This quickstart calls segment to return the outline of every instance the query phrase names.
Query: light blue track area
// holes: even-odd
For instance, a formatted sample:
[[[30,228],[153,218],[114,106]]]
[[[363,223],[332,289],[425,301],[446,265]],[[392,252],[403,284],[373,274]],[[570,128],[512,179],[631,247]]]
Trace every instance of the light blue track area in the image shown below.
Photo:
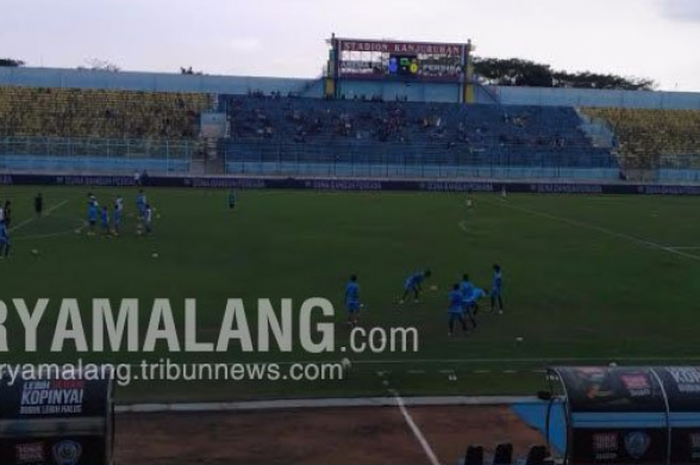
[[[530,426],[540,431],[545,439],[547,438],[546,423],[547,419],[548,405],[547,401],[539,403],[530,403],[514,404],[510,407],[520,418]],[[564,409],[564,405],[560,403],[556,403],[551,407],[550,416],[549,441],[551,447],[561,454],[566,450],[566,423]]]

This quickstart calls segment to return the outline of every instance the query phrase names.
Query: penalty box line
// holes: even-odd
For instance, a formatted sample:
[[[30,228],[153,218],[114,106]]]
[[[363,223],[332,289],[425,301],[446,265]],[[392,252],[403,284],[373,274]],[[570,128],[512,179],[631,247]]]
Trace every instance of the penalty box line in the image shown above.
[[[684,252],[676,248],[670,247],[625,233],[623,233],[585,222],[567,218],[530,208],[513,205],[509,203],[486,200],[486,202],[504,207],[512,210],[545,218],[551,220],[567,224],[571,226],[580,227],[599,232],[614,238],[622,239],[640,246],[657,249],[662,251],[693,260],[700,261],[700,256]]]
[[[11,227],[10,232],[14,232],[28,225],[37,220],[37,217],[33,217],[25,220],[21,222],[12,228]],[[47,215],[59,209],[66,205],[70,201],[66,199],[52,206],[45,211]]]

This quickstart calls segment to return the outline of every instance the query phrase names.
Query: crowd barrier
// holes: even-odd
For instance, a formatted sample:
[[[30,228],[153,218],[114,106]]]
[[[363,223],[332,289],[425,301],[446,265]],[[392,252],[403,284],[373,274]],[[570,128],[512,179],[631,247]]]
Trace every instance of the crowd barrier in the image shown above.
[[[77,372],[46,373],[38,376],[27,377],[24,372],[19,372],[17,379],[12,379],[9,375],[0,377],[0,463],[4,465],[21,464],[76,465],[109,465],[113,463],[114,421],[113,396],[113,383],[111,377],[96,377]]]
[[[358,191],[409,191],[481,193],[501,193],[504,189],[509,193],[554,194],[578,194],[601,195],[605,194],[628,195],[700,195],[700,185],[664,184],[559,182],[477,181],[451,180],[357,179],[324,178],[240,177],[231,177],[153,176],[148,178],[148,185],[154,187],[190,188],[253,189],[286,189],[309,190]],[[0,174],[0,186],[18,185],[73,186],[90,186],[123,187],[134,186],[135,182],[132,176]]]
[[[699,463],[700,459],[700,367],[582,367],[551,367],[548,377],[551,383],[558,383],[562,393],[551,398],[551,405],[564,403],[566,444],[563,454],[564,463],[577,464],[646,464],[650,465]],[[551,425],[548,415],[545,434],[549,438]]]

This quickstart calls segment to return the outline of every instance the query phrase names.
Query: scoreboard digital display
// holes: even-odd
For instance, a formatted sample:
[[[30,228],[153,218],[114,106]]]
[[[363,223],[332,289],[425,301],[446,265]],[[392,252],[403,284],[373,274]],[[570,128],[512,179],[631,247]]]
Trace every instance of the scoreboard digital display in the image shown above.
[[[342,39],[338,39],[335,45],[336,51],[338,76],[342,78],[363,79],[391,79],[448,82],[459,82],[463,77],[466,64],[467,45],[374,41],[366,41]]]
[[[417,76],[420,69],[419,62],[417,56],[397,55],[392,55],[389,60],[388,71],[390,75],[405,76]]]

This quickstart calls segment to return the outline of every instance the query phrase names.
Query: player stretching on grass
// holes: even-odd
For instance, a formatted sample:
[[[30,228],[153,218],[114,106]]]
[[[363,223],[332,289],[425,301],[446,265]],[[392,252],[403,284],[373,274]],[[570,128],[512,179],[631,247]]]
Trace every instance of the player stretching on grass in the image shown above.
[[[454,332],[454,325],[456,321],[459,321],[463,329],[467,334],[469,333],[464,316],[463,307],[463,298],[459,283],[455,284],[452,291],[448,295],[449,300],[448,317],[448,336],[452,336]]]
[[[153,212],[151,206],[148,204],[146,204],[142,218],[143,226],[143,234],[147,236],[151,234],[152,230],[152,218]]]
[[[140,221],[141,220],[143,220],[147,205],[148,204],[146,196],[143,190],[141,188],[137,197],[137,209]]]
[[[475,318],[478,311],[478,305],[474,299],[474,294],[477,290],[470,281],[468,274],[464,274],[461,282],[458,286],[458,289],[462,298],[462,307],[464,316],[469,318],[475,330],[477,326],[477,323]]]
[[[123,210],[123,200],[121,196],[117,196],[114,202],[114,211],[113,216],[114,234],[118,236],[121,230],[121,225]]]
[[[109,235],[110,231],[110,224],[109,211],[107,206],[106,205],[102,207],[102,209],[100,213],[100,218],[102,234],[105,235]]]
[[[0,259],[4,258],[9,256],[11,246],[8,234],[8,229],[6,224],[4,221],[0,223]]]
[[[462,280],[459,285],[460,291],[462,294],[465,301],[470,298],[474,287],[470,280],[469,275],[465,273],[462,278]]]
[[[41,193],[38,193],[36,197],[34,199],[34,205],[35,213],[38,218],[42,216],[43,208],[43,197]]]
[[[419,303],[420,293],[422,290],[422,282],[431,276],[431,271],[429,270],[417,272],[407,278],[404,285],[404,292],[402,297],[398,303],[403,304],[408,296],[412,292],[414,295],[414,302]]]
[[[359,286],[357,282],[357,275],[352,275],[349,281],[346,285],[345,292],[344,301],[348,315],[348,326],[355,327],[359,324],[359,314],[361,307],[359,296]]]
[[[499,314],[503,314],[504,309],[503,305],[502,294],[502,273],[500,265],[496,264],[497,265],[493,265],[493,272],[492,286],[490,294],[491,304],[491,312],[496,308],[496,304],[498,304],[499,310]]]
[[[11,201],[7,200],[5,203],[4,207],[4,211],[3,215],[4,219],[4,223],[7,228],[10,228],[12,217],[12,206]]]

